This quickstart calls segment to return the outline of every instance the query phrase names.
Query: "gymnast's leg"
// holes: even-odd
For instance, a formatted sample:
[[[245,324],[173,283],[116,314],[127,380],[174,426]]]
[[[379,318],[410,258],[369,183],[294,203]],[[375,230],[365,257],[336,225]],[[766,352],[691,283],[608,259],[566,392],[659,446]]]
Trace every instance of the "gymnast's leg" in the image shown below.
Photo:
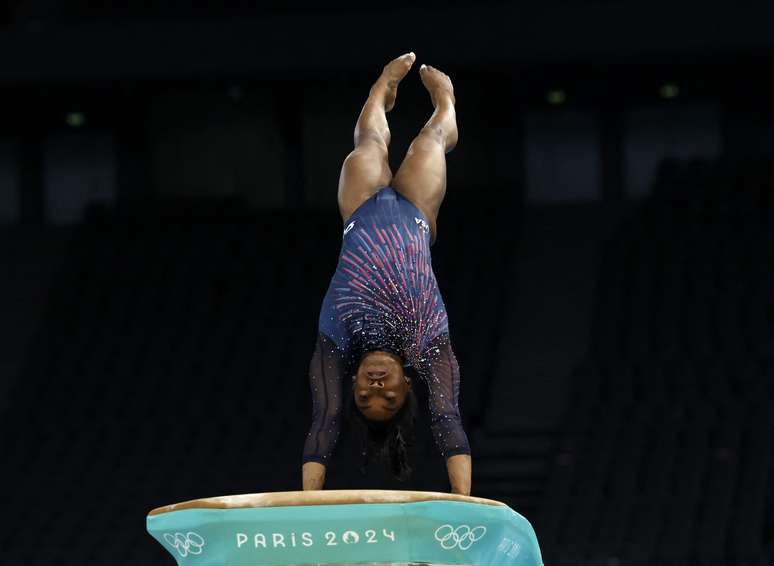
[[[437,216],[446,191],[446,166],[445,155],[455,147],[458,137],[453,86],[448,76],[437,69],[423,64],[420,68],[421,80],[430,94],[434,110],[433,114],[410,145],[406,155],[390,185],[401,193],[421,210],[429,220],[433,243],[437,234]]]
[[[380,188],[390,185],[392,176],[388,160],[388,148],[390,141],[390,133],[385,113],[392,109],[395,103],[398,84],[408,72],[416,57],[412,52],[393,60],[384,67],[382,74],[370,90],[369,96],[362,109],[355,128],[354,137],[355,149],[345,158],[341,171],[338,190],[338,201],[340,213],[345,222],[359,206],[369,198]]]

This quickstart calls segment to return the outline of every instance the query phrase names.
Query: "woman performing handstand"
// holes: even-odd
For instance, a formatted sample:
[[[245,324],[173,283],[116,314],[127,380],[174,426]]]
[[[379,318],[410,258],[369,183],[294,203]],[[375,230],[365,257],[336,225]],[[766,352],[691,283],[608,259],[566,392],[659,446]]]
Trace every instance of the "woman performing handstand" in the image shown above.
[[[431,264],[430,247],[437,237],[436,220],[446,189],[446,154],[454,148],[458,138],[453,87],[448,75],[423,64],[418,72],[435,108],[433,114],[410,145],[403,162],[393,178],[388,161],[390,135],[386,115],[395,105],[398,84],[407,74],[416,58],[412,51],[388,63],[371,89],[354,130],[354,149],[344,161],[339,180],[338,203],[344,225],[338,265],[321,307],[317,344],[308,370],[313,402],[313,420],[304,444],[302,472],[304,490],[323,489],[327,464],[336,444],[346,403],[353,421],[362,426],[366,464],[372,452],[389,459],[393,474],[402,481],[411,472],[406,457],[406,442],[410,441],[416,402],[412,388],[412,376],[419,376],[427,383],[432,434],[446,462],[452,493],[470,495],[471,453],[458,408],[459,367],[450,342],[447,315]],[[343,383],[351,383],[351,393],[345,390]]]

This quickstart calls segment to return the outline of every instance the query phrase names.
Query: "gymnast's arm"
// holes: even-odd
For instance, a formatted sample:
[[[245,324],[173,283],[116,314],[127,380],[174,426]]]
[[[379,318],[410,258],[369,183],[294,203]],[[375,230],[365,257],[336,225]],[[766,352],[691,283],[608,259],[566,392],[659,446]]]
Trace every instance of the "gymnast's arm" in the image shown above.
[[[302,475],[303,490],[319,490],[323,488],[327,464],[334,450],[340,430],[340,422],[342,414],[342,379],[344,371],[344,352],[326,335],[319,333],[314,353],[309,366],[309,378],[312,397],[312,422],[304,444],[303,454]]]
[[[423,356],[426,361],[427,381],[429,392],[429,406],[431,417],[431,429],[437,445],[445,459],[452,493],[470,495],[471,485],[471,472],[472,464],[468,439],[463,427],[458,405],[460,378],[459,365],[452,349],[448,333],[444,333],[431,341]]]
[[[325,478],[326,468],[324,465],[317,462],[307,462],[302,465],[303,490],[319,490],[323,489]]]
[[[448,475],[452,493],[470,496],[471,484],[471,478],[472,460],[470,454],[459,454],[448,457],[446,461]]]

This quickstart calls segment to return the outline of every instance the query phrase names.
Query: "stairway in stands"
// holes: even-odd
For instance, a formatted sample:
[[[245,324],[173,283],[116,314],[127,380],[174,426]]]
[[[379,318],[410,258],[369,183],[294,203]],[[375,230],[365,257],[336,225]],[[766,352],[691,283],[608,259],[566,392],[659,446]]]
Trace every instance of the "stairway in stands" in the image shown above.
[[[504,501],[529,519],[534,516],[543,500],[569,395],[570,373],[580,361],[588,345],[587,338],[590,332],[593,294],[600,245],[629,204],[592,202],[563,204],[526,208],[519,233],[512,236],[516,246],[503,270],[510,288],[498,317],[498,339],[492,377],[480,426],[472,432],[474,490],[476,494]]]
[[[486,433],[479,428],[471,434],[471,442],[474,452],[474,494],[502,501],[527,518],[534,516],[543,497],[550,470],[550,462],[558,441],[557,431],[549,429],[522,430],[518,432],[497,434]]]

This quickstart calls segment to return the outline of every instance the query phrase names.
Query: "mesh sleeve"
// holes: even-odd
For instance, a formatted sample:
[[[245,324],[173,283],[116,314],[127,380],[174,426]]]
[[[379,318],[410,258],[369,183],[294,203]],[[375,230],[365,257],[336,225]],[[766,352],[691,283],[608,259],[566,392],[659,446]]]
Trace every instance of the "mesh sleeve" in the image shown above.
[[[341,349],[326,335],[319,333],[315,349],[309,367],[309,379],[312,398],[312,422],[304,444],[302,463],[315,461],[327,465],[336,445],[340,431],[343,401],[342,381],[346,371],[345,357],[346,352]]]
[[[432,434],[441,453],[445,458],[460,454],[470,454],[468,439],[463,427],[458,405],[460,380],[460,374],[459,365],[451,345],[448,333],[444,333],[432,340],[426,349],[423,356],[424,360],[425,378],[429,391],[429,405]]]

